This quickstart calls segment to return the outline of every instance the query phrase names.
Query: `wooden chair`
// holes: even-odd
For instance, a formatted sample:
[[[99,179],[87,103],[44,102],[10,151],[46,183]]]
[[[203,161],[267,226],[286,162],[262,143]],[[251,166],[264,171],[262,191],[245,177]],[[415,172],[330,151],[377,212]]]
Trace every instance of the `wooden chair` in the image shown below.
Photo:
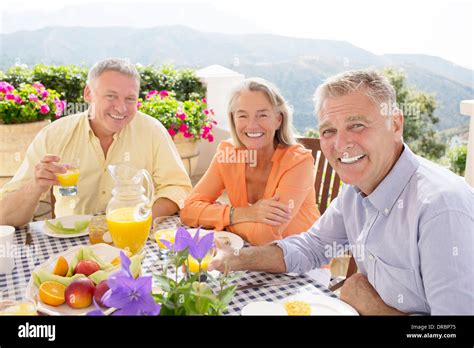
[[[320,139],[316,138],[298,138],[297,141],[308,149],[312,151],[313,158],[315,159],[316,173],[315,183],[316,201],[321,214],[325,212],[331,201],[336,198],[340,187],[341,181],[338,175],[331,166],[321,150]],[[351,254],[348,264],[346,275],[346,280],[355,273],[357,272],[357,265],[352,255]],[[335,291],[343,285],[344,280],[330,287],[330,291]]]

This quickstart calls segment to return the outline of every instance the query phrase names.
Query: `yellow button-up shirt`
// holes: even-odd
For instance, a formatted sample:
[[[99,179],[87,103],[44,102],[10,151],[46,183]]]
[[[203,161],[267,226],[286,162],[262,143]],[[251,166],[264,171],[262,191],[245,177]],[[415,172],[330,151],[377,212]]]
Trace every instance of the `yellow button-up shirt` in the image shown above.
[[[77,184],[78,192],[76,196],[66,197],[59,194],[59,187],[55,186],[53,190],[56,199],[55,210],[56,217],[75,214],[89,214],[105,211],[107,204],[111,198],[111,193],[114,182],[107,169],[108,164],[125,163],[139,169],[145,169],[152,175],[155,191],[155,200],[162,197],[170,199],[182,208],[185,200],[192,187],[191,182],[172,140],[164,126],[157,120],[145,114],[138,112],[132,121],[123,129],[113,136],[113,142],[105,157],[99,141],[91,129],[88,117],[88,111],[65,117],[54,122],[40,131],[28,148],[24,161],[11,181],[4,185],[0,191],[0,199],[9,193],[18,190],[30,180],[34,178],[34,167],[47,154],[59,155],[62,163],[67,163],[74,158],[80,158],[80,176]]]

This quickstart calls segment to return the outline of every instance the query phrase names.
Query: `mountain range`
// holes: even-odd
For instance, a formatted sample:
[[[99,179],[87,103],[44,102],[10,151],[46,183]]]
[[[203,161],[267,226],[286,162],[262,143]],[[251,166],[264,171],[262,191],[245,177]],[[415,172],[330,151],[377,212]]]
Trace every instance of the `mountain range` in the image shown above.
[[[460,127],[469,124],[469,118],[458,113],[460,100],[474,99],[474,71],[456,65],[439,57],[423,55],[391,54],[377,55],[344,41],[304,39],[266,34],[227,34],[198,31],[184,26],[161,26],[149,28],[114,27],[48,27],[29,31],[23,30],[0,35],[0,69],[5,69],[19,62],[29,65],[38,63],[51,64],[75,64],[87,66],[100,59],[113,56],[126,57],[135,63],[160,65],[166,63],[181,67],[201,68],[214,64],[219,64],[248,76],[259,76],[270,80],[276,84],[295,109],[294,124],[299,131],[315,126],[311,100],[315,88],[327,77],[347,69],[393,67],[404,70],[408,83],[418,90],[434,94],[438,104],[435,114],[441,121],[435,126],[437,130]]]

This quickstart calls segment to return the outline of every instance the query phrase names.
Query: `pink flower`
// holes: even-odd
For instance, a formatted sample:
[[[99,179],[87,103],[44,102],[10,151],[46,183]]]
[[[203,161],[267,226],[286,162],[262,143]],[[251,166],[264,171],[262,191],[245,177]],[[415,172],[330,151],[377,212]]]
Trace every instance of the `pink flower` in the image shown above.
[[[179,112],[179,110],[176,114],[176,118],[177,117],[182,120],[184,120],[186,118],[186,114],[183,112]]]
[[[46,104],[42,104],[40,107],[40,113],[45,114],[49,113],[50,109],[48,105]]]
[[[215,115],[215,112],[213,108],[210,108],[209,110],[211,114],[211,115]]]
[[[163,90],[159,92],[159,95],[161,99],[162,99],[169,96],[169,93],[165,90]]]
[[[4,81],[1,81],[0,84],[0,91],[1,93],[5,93],[13,91],[14,89],[13,85],[10,84]]]
[[[11,93],[7,93],[5,97],[6,97],[7,100],[15,100],[15,95]]]
[[[202,98],[202,102],[205,104],[207,104],[207,99],[206,98]]]
[[[38,89],[39,87],[39,89],[43,89],[44,87],[44,85],[38,82],[34,83],[33,82],[32,86]]]
[[[182,134],[183,133],[187,132],[188,128],[188,126],[184,123],[182,123],[181,125],[180,123],[179,130]]]
[[[45,90],[41,92],[41,95],[43,99],[47,98],[49,96],[49,92],[46,90]]]
[[[204,109],[204,111],[203,111],[205,115],[209,115],[209,113],[210,113],[208,109]]]
[[[183,133],[184,137],[187,138],[191,137],[194,135],[190,133],[186,131],[186,132]]]
[[[141,101],[137,101],[137,108],[141,108],[142,106],[142,102]]]
[[[207,138],[207,139],[209,142],[213,142],[214,140],[214,139],[213,135],[209,134]]]
[[[212,127],[205,126],[201,129],[203,129],[203,134],[206,134],[210,132],[211,128]]]
[[[148,92],[145,98],[148,100],[149,99],[154,95],[158,93],[156,90],[152,90]]]
[[[37,102],[38,100],[38,96],[34,94],[29,94],[28,96],[29,100],[33,102]]]
[[[22,100],[21,96],[17,95],[16,97],[15,95],[15,102],[19,104],[22,104],[23,102],[23,98]]]
[[[218,122],[214,120],[211,122],[215,125],[217,125]]]
[[[171,136],[175,136],[177,134],[173,127],[169,127],[168,130],[168,132]]]

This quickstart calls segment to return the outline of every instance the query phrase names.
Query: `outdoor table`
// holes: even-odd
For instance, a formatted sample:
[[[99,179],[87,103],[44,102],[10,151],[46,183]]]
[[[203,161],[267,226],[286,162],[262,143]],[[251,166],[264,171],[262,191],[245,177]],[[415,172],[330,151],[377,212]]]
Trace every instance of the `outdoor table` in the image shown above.
[[[0,298],[20,300],[26,296],[26,289],[33,270],[52,256],[65,251],[75,246],[90,245],[89,236],[69,238],[58,238],[47,236],[43,231],[44,221],[37,221],[15,231],[14,244],[10,251],[14,252],[16,266],[10,274],[0,275]],[[278,302],[287,297],[294,295],[303,288],[307,292],[338,298],[331,291],[306,274],[301,275],[277,274],[247,271],[235,282],[239,288],[247,285],[260,284],[265,286],[247,287],[243,289],[237,289],[234,298],[230,303],[226,314],[233,315],[240,315],[241,309],[250,302],[263,301]],[[149,238],[144,249],[145,257],[142,263],[142,271],[144,275],[161,271],[161,265],[159,259],[158,244],[153,239]],[[170,218],[164,222],[160,228],[170,228]],[[178,222],[178,216],[173,216],[172,224]]]

